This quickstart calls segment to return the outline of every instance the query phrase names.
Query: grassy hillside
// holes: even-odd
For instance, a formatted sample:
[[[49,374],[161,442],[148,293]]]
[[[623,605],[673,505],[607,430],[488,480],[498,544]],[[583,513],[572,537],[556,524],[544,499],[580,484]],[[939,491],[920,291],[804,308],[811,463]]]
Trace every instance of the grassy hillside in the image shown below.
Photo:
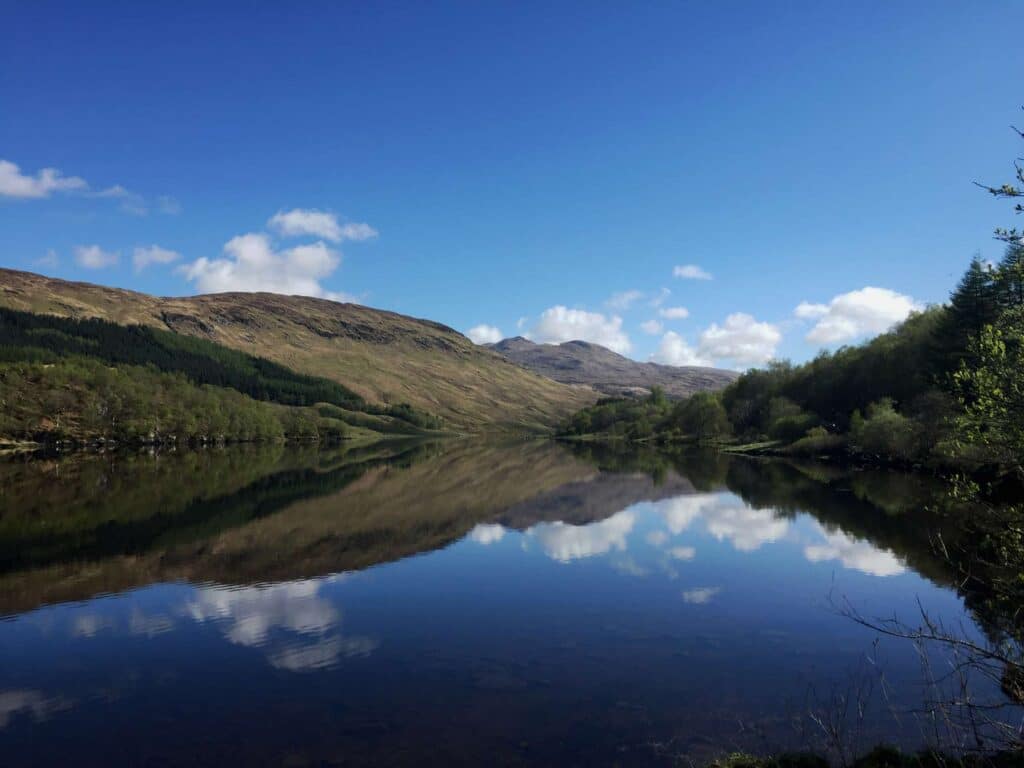
[[[356,305],[306,297],[235,293],[176,298],[161,298],[119,289],[59,280],[25,272],[0,269],[0,307],[77,318],[98,317],[122,324],[138,324],[206,339],[281,364],[301,373],[323,377],[342,384],[372,404],[405,403],[442,417],[449,426],[465,429],[548,429],[597,398],[590,388],[566,386],[530,372],[490,351],[477,346],[456,331],[440,324]]]

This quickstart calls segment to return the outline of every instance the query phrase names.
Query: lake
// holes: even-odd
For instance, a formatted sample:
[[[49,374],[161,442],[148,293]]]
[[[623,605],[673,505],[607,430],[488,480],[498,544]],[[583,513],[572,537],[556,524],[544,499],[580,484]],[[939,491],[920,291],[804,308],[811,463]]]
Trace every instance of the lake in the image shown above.
[[[881,637],[843,613],[919,621],[919,611],[980,638],[975,616],[956,589],[957,573],[931,544],[950,522],[925,510],[940,488],[926,477],[738,458],[704,452],[621,454],[544,442],[496,443],[455,440],[432,444],[394,443],[356,449],[274,446],[9,460],[0,466],[0,752],[4,765],[675,765],[737,749],[761,752],[834,746],[821,722],[838,722],[847,749],[860,749],[882,740],[913,748],[926,742],[929,725],[913,713],[928,697],[919,653],[905,640]]]

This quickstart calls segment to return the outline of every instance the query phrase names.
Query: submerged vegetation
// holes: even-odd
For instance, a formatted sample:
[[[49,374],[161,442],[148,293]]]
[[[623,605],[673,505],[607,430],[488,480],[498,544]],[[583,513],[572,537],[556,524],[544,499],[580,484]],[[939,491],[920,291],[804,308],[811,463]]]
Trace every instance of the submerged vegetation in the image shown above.
[[[0,309],[0,379],[3,410],[0,414],[0,438],[43,441],[104,439],[161,443],[170,440],[221,440],[338,439],[362,431],[409,434],[439,428],[439,420],[406,404],[374,406],[337,382],[297,373],[279,364],[203,340],[143,326],[123,326],[97,319],[79,320]]]

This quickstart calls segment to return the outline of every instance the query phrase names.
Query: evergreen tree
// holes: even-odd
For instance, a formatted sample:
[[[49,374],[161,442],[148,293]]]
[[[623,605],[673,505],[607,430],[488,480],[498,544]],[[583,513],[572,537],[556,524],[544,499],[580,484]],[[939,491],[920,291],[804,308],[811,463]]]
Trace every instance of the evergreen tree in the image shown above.
[[[951,297],[949,306],[936,335],[940,372],[947,373],[958,370],[961,362],[971,354],[972,345],[977,342],[986,326],[991,325],[996,319],[1000,311],[999,290],[996,280],[996,272],[976,255]]]
[[[997,292],[1000,309],[1008,309],[1024,305],[1024,245],[1017,243],[1011,243],[1007,248],[1005,254],[996,271],[996,280]]]

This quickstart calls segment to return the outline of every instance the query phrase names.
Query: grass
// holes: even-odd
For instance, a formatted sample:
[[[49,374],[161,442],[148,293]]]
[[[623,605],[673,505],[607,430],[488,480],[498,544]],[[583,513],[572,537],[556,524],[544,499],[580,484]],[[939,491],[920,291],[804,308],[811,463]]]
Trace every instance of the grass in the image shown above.
[[[272,360],[298,372],[327,378],[345,385],[373,404],[406,403],[444,418],[447,427],[470,432],[503,431],[543,432],[549,430],[597,398],[590,388],[561,384],[522,369],[444,325],[352,304],[341,304],[320,299],[263,294],[223,294],[177,298],[160,298],[123,290],[59,280],[23,272],[0,270],[0,307],[72,317],[98,317],[124,324],[136,323],[208,339],[228,347]]]

